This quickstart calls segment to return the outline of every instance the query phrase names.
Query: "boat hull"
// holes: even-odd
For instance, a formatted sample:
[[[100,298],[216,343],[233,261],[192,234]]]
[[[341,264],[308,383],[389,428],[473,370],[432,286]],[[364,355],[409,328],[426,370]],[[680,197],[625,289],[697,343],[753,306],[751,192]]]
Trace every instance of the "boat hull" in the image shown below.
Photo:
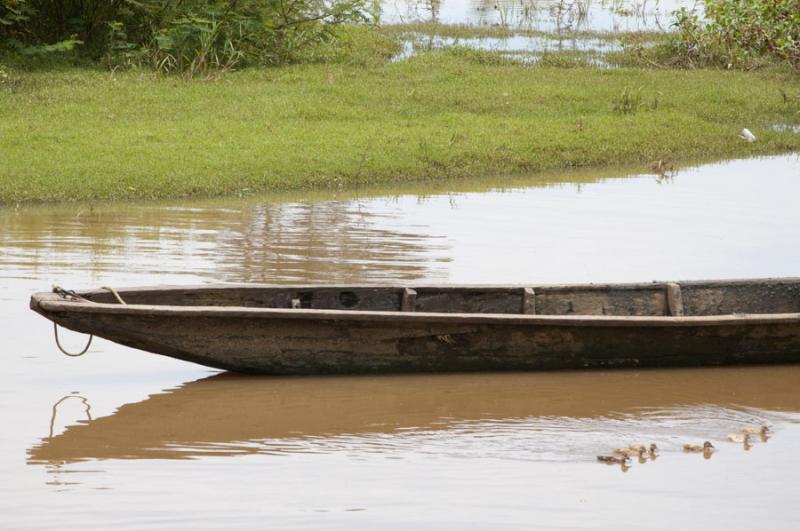
[[[663,367],[800,362],[800,316],[794,314],[689,317],[523,316],[404,313],[400,312],[354,312],[303,310],[294,311],[209,308],[149,308],[69,303],[40,299],[32,303],[33,309],[62,326],[135,348],[217,368],[247,373],[279,375],[514,370],[547,370],[625,367]]]

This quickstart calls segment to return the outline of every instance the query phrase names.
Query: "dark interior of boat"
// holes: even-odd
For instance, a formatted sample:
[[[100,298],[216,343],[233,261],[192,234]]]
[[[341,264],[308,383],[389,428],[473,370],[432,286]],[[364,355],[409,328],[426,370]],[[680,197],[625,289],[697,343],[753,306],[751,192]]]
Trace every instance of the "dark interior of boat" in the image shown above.
[[[119,293],[127,304],[195,306],[227,306],[269,308],[368,311],[402,311],[456,313],[530,314],[539,315],[688,316],[750,314],[800,313],[800,278],[754,280],[602,285],[507,287],[396,287],[270,286],[212,285],[206,286],[120,289]],[[81,293],[93,302],[116,303],[114,295],[108,290]]]

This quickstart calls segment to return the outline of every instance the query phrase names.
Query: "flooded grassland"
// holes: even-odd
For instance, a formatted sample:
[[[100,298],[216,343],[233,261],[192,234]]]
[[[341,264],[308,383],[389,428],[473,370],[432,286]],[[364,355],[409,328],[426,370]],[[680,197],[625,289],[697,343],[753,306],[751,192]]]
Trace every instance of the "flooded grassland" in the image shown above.
[[[578,529],[749,529],[769,523],[770,529],[794,529],[800,515],[794,503],[800,437],[799,366],[671,370],[316,378],[252,378],[222,373],[96,340],[86,356],[71,360],[56,352],[49,323],[26,308],[28,296],[56,282],[68,288],[210,282],[471,283],[590,282],[781,276],[797,276],[800,163],[792,154],[685,168],[669,175],[576,172],[538,178],[462,181],[456,184],[177,203],[80,204],[0,210],[0,348],[5,364],[0,376],[0,461],[2,526],[11,529],[204,528],[365,529],[515,529],[535,527]],[[623,467],[598,463],[595,456],[632,443],[657,444],[659,452]],[[727,441],[730,434],[766,425],[769,430],[746,445]],[[682,446],[709,440],[718,450],[707,455],[682,452]],[[80,348],[86,338],[65,331],[64,346]]]
[[[384,2],[382,28],[347,27],[341,54],[319,63],[247,69],[193,82],[138,69],[108,71],[85,67],[42,69],[4,66],[0,82],[0,206],[47,202],[238,196],[285,190],[339,190],[353,186],[527,174],[557,170],[658,164],[679,165],[692,161],[791,152],[800,150],[800,98],[800,77],[782,68],[730,71],[722,68],[673,69],[641,62],[634,68],[615,56],[631,57],[623,43],[638,35],[644,48],[663,36],[673,7],[694,7],[689,2],[649,2],[516,0],[496,3],[447,1],[430,3]],[[745,127],[758,139],[750,144],[738,136]]]
[[[404,43],[403,51],[393,60],[403,60],[421,51],[452,46],[458,46],[496,52],[501,56],[528,64],[538,63],[543,59],[572,59],[573,65],[611,67],[612,63],[606,60],[606,54],[620,52],[623,44],[636,42],[649,47],[662,40],[672,30],[675,9],[684,8],[703,17],[703,2],[684,1],[568,0],[504,0],[498,1],[466,0],[404,0],[397,2],[383,2],[380,19],[385,33],[400,36]]]
[[[572,32],[615,32],[665,31],[669,29],[672,11],[682,7],[702,13],[702,1],[684,0],[398,0],[381,2],[381,21],[386,24],[405,24],[422,22],[446,25],[458,25],[503,27],[525,30],[534,30],[553,33]]]

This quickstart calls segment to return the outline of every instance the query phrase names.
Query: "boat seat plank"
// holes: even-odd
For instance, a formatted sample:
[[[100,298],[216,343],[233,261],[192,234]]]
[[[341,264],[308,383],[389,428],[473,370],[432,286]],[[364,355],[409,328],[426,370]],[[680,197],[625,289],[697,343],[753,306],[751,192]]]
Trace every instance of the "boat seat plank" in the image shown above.
[[[536,315],[536,309],[535,292],[533,288],[523,288],[522,303],[522,313],[528,315]]]
[[[667,315],[674,316],[684,316],[684,306],[681,288],[680,284],[672,282],[673,283],[667,283],[665,292],[666,296],[667,310]]]
[[[405,288],[403,292],[401,304],[401,311],[406,312],[411,312],[415,311],[416,301],[417,295],[417,291],[411,288]]]

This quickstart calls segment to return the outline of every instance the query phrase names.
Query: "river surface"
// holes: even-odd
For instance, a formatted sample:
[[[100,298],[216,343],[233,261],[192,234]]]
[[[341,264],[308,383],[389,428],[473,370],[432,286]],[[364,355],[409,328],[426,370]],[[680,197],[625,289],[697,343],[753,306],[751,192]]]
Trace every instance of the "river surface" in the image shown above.
[[[50,323],[27,309],[29,295],[57,283],[69,288],[217,282],[484,283],[590,282],[782,276],[800,275],[800,159],[790,155],[698,166],[659,177],[644,170],[552,174],[535,178],[445,183],[440,185],[173,204],[83,205],[0,209],[0,340],[0,529],[531,529],[798,529],[800,507],[796,504],[800,456],[800,366],[664,370],[318,378],[255,378],[232,375],[96,340],[85,357],[65,358],[54,347]],[[620,445],[656,442],[661,453],[625,468],[598,463],[594,457]],[[725,441],[730,432],[769,425],[768,437],[755,437],[750,447]],[[718,449],[710,456],[682,453],[682,444],[710,440]],[[64,331],[64,346],[79,351],[86,338]]]

